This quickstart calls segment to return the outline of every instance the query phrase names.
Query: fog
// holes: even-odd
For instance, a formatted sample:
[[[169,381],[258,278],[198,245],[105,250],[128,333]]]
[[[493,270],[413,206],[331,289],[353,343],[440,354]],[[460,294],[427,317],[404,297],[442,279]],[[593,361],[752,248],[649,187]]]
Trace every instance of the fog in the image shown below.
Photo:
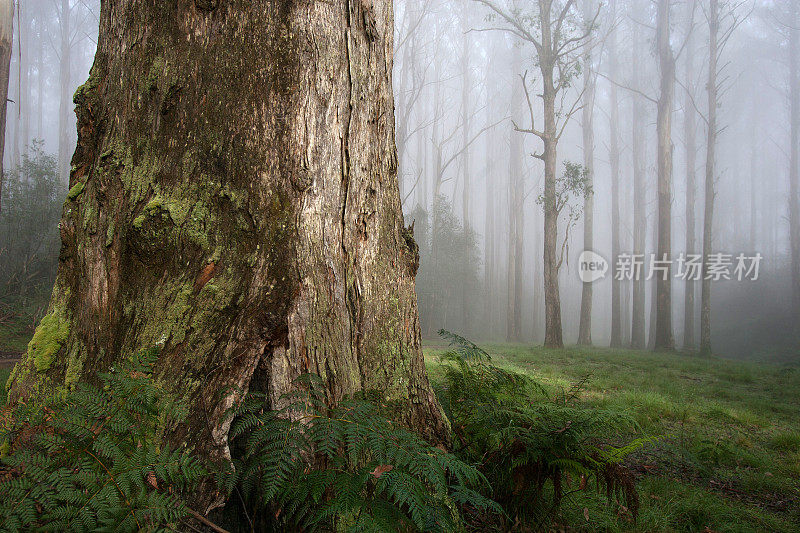
[[[552,1],[553,40],[556,44],[554,111],[557,135],[552,197],[548,196],[543,136],[548,137],[541,49],[545,47],[539,2],[506,0],[396,0],[394,84],[400,191],[408,225],[413,224],[422,259],[417,284],[423,336],[434,339],[441,328],[483,341],[544,343],[555,322],[548,319],[547,269],[559,266],[555,275],[564,344],[577,343],[587,286],[591,286],[591,343],[598,345],[636,346],[637,327],[649,347],[658,346],[657,316],[674,337],[674,349],[694,351],[701,347],[703,325],[710,324],[712,353],[729,357],[785,361],[798,359],[798,263],[798,182],[800,139],[800,7],[796,1],[718,1],[716,69],[711,66],[712,2],[671,2],[667,21],[661,3],[644,0],[580,0],[560,18],[563,1]],[[17,4],[4,155],[5,174],[12,175],[40,139],[43,152],[54,155],[64,196],[76,137],[72,95],[87,78],[96,45],[99,1],[34,0]],[[705,242],[733,279],[710,282],[709,320],[703,322],[702,281],[686,282],[679,277],[681,254],[702,254]],[[674,264],[661,291],[672,298],[657,298],[656,279],[612,281],[621,258],[634,253],[645,257],[644,278],[650,270],[650,255],[667,246]],[[608,263],[605,277],[589,284],[579,278],[581,251],[589,247]],[[737,279],[737,260],[760,255],[757,279]],[[545,230],[545,209],[558,207],[556,231]],[[708,190],[714,189],[713,223],[705,229]],[[709,109],[710,73],[718,104]],[[663,70],[674,59],[674,84]],[[548,239],[556,255],[545,261]],[[708,146],[715,150],[709,175]],[[644,291],[644,301],[635,299],[637,287]],[[659,230],[659,212],[669,222]],[[670,142],[659,147],[659,134]],[[585,225],[591,210],[591,232]]]

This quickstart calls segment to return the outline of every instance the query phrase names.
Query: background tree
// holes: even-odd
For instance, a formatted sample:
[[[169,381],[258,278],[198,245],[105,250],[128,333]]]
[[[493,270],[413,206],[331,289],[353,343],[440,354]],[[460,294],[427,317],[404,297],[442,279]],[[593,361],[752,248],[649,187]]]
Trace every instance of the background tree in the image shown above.
[[[686,200],[685,214],[686,220],[686,255],[696,254],[696,198],[697,194],[696,171],[697,148],[696,143],[696,118],[697,114],[694,104],[695,84],[695,70],[694,51],[692,47],[693,39],[690,33],[687,42],[687,53],[685,59],[684,85],[685,89],[684,108],[684,144],[685,148]],[[684,301],[684,338],[683,346],[684,350],[691,351],[695,349],[695,297],[696,289],[694,280],[687,280],[685,284]]]
[[[11,54],[12,54],[13,22],[14,5],[12,0],[0,0],[0,213],[2,209],[3,183],[3,160],[5,144],[6,119],[7,111],[7,101],[9,81]]]
[[[656,41],[660,75],[660,92],[658,102],[657,127],[658,151],[657,163],[658,167],[658,237],[657,260],[671,261],[672,254],[671,235],[672,213],[672,166],[673,148],[671,134],[671,123],[673,107],[675,78],[675,58],[670,41],[671,36],[670,21],[670,0],[658,0],[656,28]],[[666,273],[656,279],[656,323],[654,349],[658,351],[670,351],[674,349],[674,339],[672,325],[672,288],[671,269],[667,268]]]
[[[587,44],[599,12],[599,8],[586,27],[577,22],[574,11],[575,0],[558,1],[550,0],[538,0],[535,10],[530,12],[487,0],[477,0],[491,10],[503,22],[505,29],[535,47],[541,77],[543,126],[542,130],[537,129],[533,104],[526,78],[522,79],[530,115],[530,127],[523,128],[515,124],[515,131],[534,135],[541,140],[544,150],[533,155],[544,163],[544,253],[543,257],[545,297],[545,347],[563,347],[563,339],[559,283],[558,218],[556,195],[557,167],[557,145],[571,117],[580,109],[580,97],[571,104],[565,104],[564,93],[579,70],[579,52]]]
[[[608,145],[611,180],[611,258],[612,264],[617,264],[617,259],[621,253],[620,234],[620,178],[619,117],[619,108],[617,87],[614,83],[609,88],[609,136]],[[617,280],[616,276],[612,279],[611,298],[611,333],[610,346],[616,348],[622,347],[621,280]],[[617,33],[615,28],[608,39],[609,75],[612,79],[618,78],[618,60]],[[609,7],[611,21],[615,24],[616,14],[616,1],[612,0]]]
[[[707,93],[707,117],[705,117],[707,129],[703,239],[703,255],[707,266],[713,251],[713,228],[716,191],[715,186],[716,176],[716,157],[719,129],[718,116],[720,92],[724,89],[722,85],[727,80],[719,78],[720,56],[734,31],[740,22],[736,9],[743,4],[714,0],[710,0],[707,9],[703,9],[708,25],[709,33]],[[700,354],[710,355],[712,350],[711,341],[711,277],[708,272],[704,272],[701,301],[701,329]]]
[[[638,94],[631,99],[631,140],[633,183],[633,203],[634,207],[633,220],[633,253],[640,257],[644,257],[647,238],[647,208],[646,201],[647,197],[645,120],[646,108],[642,97]],[[644,275],[639,275],[633,281],[632,307],[631,314],[631,347],[635,349],[643,349],[647,346],[646,327],[646,285]],[[631,74],[633,87],[638,87],[642,84],[641,75],[641,64],[638,53],[634,51],[631,63]],[[639,24],[633,20],[632,25],[632,40],[634,48],[640,43],[639,36]]]
[[[791,25],[788,29],[789,35],[790,120],[790,144],[789,199],[789,222],[790,232],[791,266],[794,324],[800,323],[800,65],[800,7],[796,0],[792,0],[790,5],[791,15]]]
[[[587,172],[589,188],[593,186],[594,166],[594,126],[593,122],[596,78],[593,67],[592,47],[586,46],[583,52],[583,89],[582,122],[584,160],[583,164]],[[583,345],[592,345],[592,309],[593,283],[583,283],[582,289],[578,344]],[[585,195],[583,211],[584,231],[583,239],[585,250],[593,250],[594,242],[594,193]],[[592,24],[596,9],[592,0],[583,0],[581,5],[584,24],[588,26]]]

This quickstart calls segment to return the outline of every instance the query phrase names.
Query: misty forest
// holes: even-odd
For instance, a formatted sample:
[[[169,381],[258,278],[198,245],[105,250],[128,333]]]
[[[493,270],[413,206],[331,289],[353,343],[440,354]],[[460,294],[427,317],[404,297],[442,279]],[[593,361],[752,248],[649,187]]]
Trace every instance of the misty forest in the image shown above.
[[[0,383],[0,531],[144,531],[719,532],[800,531],[800,0],[0,0]]]

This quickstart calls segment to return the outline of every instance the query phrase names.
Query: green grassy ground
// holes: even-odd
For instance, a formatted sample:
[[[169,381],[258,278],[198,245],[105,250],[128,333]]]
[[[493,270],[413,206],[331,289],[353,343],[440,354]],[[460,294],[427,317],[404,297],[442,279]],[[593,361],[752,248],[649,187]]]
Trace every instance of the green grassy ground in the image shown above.
[[[2,322],[0,322],[0,353],[7,352],[24,352],[34,332],[33,323],[33,319],[16,316],[2,317]]]
[[[567,389],[588,375],[589,380],[580,400],[592,406],[623,409],[636,418],[644,435],[658,437],[656,442],[633,458],[640,488],[641,510],[638,522],[634,525],[622,508],[591,491],[574,494],[558,519],[566,529],[593,531],[800,531],[800,368],[739,363],[726,360],[641,352],[570,348],[555,350],[524,346],[486,345],[496,365],[528,374],[552,391]],[[426,358],[434,383],[439,375],[436,362],[437,346],[426,348]],[[609,435],[612,440],[630,438]]]

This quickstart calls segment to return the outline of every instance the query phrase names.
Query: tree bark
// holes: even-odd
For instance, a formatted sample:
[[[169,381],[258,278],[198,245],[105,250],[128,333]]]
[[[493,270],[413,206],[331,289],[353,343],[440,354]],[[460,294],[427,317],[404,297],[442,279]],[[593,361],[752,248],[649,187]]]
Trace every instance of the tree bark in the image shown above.
[[[584,250],[593,250],[594,223],[594,195],[593,191],[594,175],[594,139],[593,122],[595,94],[595,75],[592,68],[592,47],[586,46],[583,56],[583,77],[584,91],[583,95],[582,124],[584,167],[587,172],[587,183],[589,191],[584,195]],[[593,284],[585,281],[582,285],[582,292],[578,341],[579,345],[590,346],[592,342],[592,322]],[[584,24],[590,24],[593,16],[593,3],[588,0],[584,0],[582,7]],[[612,52],[610,56],[613,61],[614,56]]]
[[[13,22],[14,4],[12,0],[0,0],[0,212],[2,212],[3,174],[3,167],[6,125],[7,103],[13,35]]]
[[[707,86],[708,108],[707,140],[705,174],[704,224],[703,229],[703,255],[706,265],[711,255],[713,247],[713,224],[715,193],[715,159],[717,135],[717,108],[718,104],[717,85],[718,44],[719,22],[719,9],[718,0],[710,0],[708,16],[709,32],[709,60]],[[700,351],[701,355],[710,355],[712,351],[711,340],[711,280],[705,272],[702,283],[701,306],[701,328]]]
[[[657,130],[658,146],[658,231],[657,260],[671,261],[672,158],[673,152],[671,136],[671,118],[674,95],[675,61],[670,42],[670,0],[659,0],[657,16],[657,43],[660,71],[660,95],[658,101]],[[655,351],[674,351],[674,342],[672,322],[671,268],[665,275],[658,274],[656,283],[657,295],[656,332],[654,346]]]
[[[155,376],[187,402],[190,412],[185,424],[167,423],[168,436],[174,443],[186,443],[211,462],[230,460],[228,408],[250,388],[266,391],[274,407],[301,372],[321,375],[331,404],[360,390],[377,390],[398,407],[397,418],[435,442],[448,443],[449,428],[429,384],[422,355],[414,280],[419,259],[415,241],[403,224],[398,186],[391,76],[393,18],[391,1],[302,2],[183,0],[176,2],[103,2],[97,54],[89,79],[75,94],[79,133],[61,225],[62,249],[47,321],[38,330],[59,347],[55,355],[32,344],[10,378],[9,401],[18,402],[89,381],[124,357],[154,345],[161,348]],[[205,513],[223,503],[223,498],[210,483],[197,492],[195,504]]]

